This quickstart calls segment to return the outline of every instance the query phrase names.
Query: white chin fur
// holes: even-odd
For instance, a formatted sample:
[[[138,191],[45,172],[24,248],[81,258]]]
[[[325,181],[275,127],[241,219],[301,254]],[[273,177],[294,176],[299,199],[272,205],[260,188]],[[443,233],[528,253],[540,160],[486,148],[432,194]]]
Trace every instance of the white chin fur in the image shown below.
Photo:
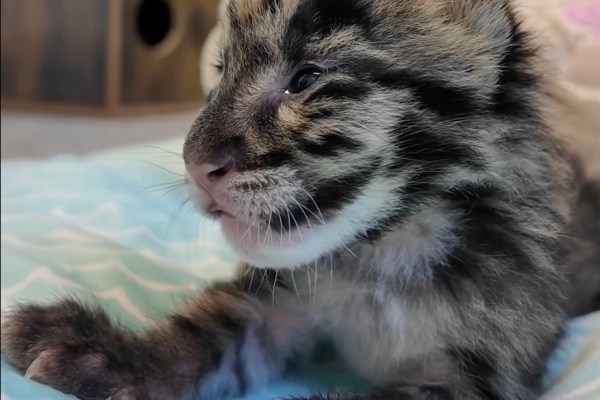
[[[313,262],[323,255],[329,253],[342,245],[349,238],[343,238],[336,232],[337,230],[333,224],[328,224],[315,227],[311,230],[303,230],[302,238],[290,243],[287,239],[283,239],[281,243],[258,246],[246,246],[242,243],[231,241],[231,243],[242,258],[251,265],[261,268],[275,268],[294,269]]]
[[[369,184],[363,193],[380,193],[375,199],[367,195],[361,196],[351,204],[347,205],[339,215],[329,220],[326,224],[314,226],[310,229],[306,227],[301,230],[301,234],[293,234],[291,242],[285,233],[282,238],[270,240],[269,244],[256,246],[244,241],[237,242],[228,238],[240,256],[251,265],[262,268],[277,268],[294,269],[314,262],[321,257],[345,246],[352,242],[358,233],[368,226],[395,197],[390,191],[386,182],[375,179]]]
[[[275,234],[271,235],[267,244],[256,235],[244,235],[244,231],[236,232],[230,229],[223,229],[224,235],[240,257],[250,265],[261,268],[272,268],[295,269],[314,262],[321,257],[347,245],[354,240],[355,236],[376,219],[383,209],[394,200],[394,195],[390,191],[386,182],[375,179],[364,189],[363,193],[378,193],[377,197],[371,198],[367,195],[362,195],[351,204],[347,205],[341,213],[324,224],[313,225],[311,230],[307,227],[302,228],[300,232],[293,231],[291,239],[286,232],[280,237]],[[206,201],[202,192],[190,184],[192,198],[199,208],[202,208],[201,204]]]

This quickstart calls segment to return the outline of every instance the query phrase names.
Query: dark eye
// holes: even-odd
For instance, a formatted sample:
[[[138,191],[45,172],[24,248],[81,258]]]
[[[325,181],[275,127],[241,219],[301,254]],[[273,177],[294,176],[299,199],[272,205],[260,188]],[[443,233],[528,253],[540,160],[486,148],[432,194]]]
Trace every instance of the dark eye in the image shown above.
[[[309,67],[301,70],[293,77],[287,90],[286,89],[286,93],[291,94],[296,94],[301,92],[305,90],[315,83],[318,79],[322,73],[322,70],[316,67]]]

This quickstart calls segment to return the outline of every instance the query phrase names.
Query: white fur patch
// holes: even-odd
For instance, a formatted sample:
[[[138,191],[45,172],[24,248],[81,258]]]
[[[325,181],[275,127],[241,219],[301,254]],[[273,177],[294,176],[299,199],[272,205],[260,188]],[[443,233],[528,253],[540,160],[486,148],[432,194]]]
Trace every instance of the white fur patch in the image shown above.
[[[347,206],[340,214],[324,224],[316,225],[311,228],[303,228],[297,235],[301,234],[303,238],[297,237],[292,243],[284,241],[282,246],[275,240],[268,245],[260,247],[242,254],[246,261],[257,267],[283,268],[294,269],[313,262],[319,258],[351,242],[363,229],[380,216],[382,209],[387,209],[393,203],[397,196],[391,192],[389,182],[384,178],[376,178],[370,182],[364,190],[364,194],[351,204]]]

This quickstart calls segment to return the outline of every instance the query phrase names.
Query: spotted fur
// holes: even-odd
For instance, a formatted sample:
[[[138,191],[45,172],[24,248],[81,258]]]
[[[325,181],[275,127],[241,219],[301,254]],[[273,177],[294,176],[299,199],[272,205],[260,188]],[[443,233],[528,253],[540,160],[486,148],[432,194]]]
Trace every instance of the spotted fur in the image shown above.
[[[49,307],[26,305],[14,312],[2,326],[2,349],[8,360],[29,376],[86,399],[177,399],[195,395],[203,400],[244,394],[287,371],[322,338],[331,338],[346,363],[378,388],[373,394],[335,393],[314,396],[310,399],[525,400],[537,398],[544,361],[557,342],[567,314],[568,272],[564,259],[573,245],[564,240],[569,224],[586,240],[578,240],[594,252],[600,244],[596,230],[571,219],[574,200],[590,215],[599,215],[591,199],[598,191],[591,183],[578,195],[566,152],[553,129],[553,101],[546,76],[536,61],[536,50],[507,0],[230,0],[208,51],[217,56],[213,72],[205,72],[209,102],[195,121],[184,146],[184,161],[188,166],[232,160],[236,172],[228,188],[230,204],[254,227],[255,239],[231,241],[246,262],[235,281],[217,283],[152,329],[138,336],[114,327],[103,312],[69,300]],[[322,73],[312,86],[297,94],[288,90],[291,79],[306,65],[317,66]],[[579,310],[593,308],[592,288],[578,298]],[[579,269],[588,271],[595,254],[578,258]]]

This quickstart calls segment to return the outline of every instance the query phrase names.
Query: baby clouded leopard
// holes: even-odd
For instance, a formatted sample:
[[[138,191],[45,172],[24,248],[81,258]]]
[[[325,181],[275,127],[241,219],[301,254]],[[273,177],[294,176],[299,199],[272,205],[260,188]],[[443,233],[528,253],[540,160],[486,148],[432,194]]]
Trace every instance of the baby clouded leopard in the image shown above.
[[[341,399],[466,400],[535,400],[545,359],[556,344],[568,311],[567,229],[576,192],[567,156],[553,133],[551,91],[536,64],[536,55],[508,0],[230,0],[225,7],[218,37],[217,79],[207,104],[191,128],[183,150],[191,192],[201,212],[220,221],[224,234],[246,262],[235,280],[216,283],[145,332],[132,334],[114,325],[102,310],[67,299],[51,306],[23,305],[8,315],[2,327],[2,351],[7,360],[30,377],[85,399],[222,399],[250,392],[280,375],[320,339],[331,339],[344,362],[376,388],[372,393],[333,393],[313,398]],[[593,236],[591,248],[599,249],[598,226],[583,230]]]

